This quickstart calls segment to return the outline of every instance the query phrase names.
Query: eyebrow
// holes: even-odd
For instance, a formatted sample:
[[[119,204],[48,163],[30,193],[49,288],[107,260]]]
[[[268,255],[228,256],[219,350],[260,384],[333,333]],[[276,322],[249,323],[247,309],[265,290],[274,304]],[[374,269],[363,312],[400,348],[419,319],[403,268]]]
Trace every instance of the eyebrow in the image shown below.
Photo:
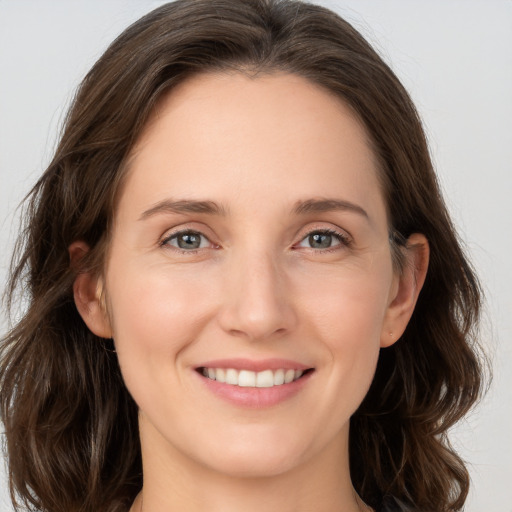
[[[227,210],[221,205],[213,201],[189,200],[179,200],[175,201],[167,199],[157,203],[142,213],[139,220],[144,220],[159,213],[196,213],[223,216],[227,216]],[[368,219],[368,214],[363,208],[356,204],[346,200],[324,198],[320,199],[309,199],[296,202],[292,211],[298,215],[304,215],[312,213],[322,213],[336,211],[347,211],[356,213]]]
[[[360,206],[349,201],[337,199],[321,198],[323,199],[311,199],[303,201],[299,201],[295,204],[294,211],[297,214],[319,213],[335,211],[350,211],[369,219],[368,213]]]
[[[226,214],[224,207],[212,201],[184,200],[179,200],[175,201],[167,199],[159,202],[147,210],[143,212],[139,219],[139,221],[160,213],[196,213],[225,216]]]

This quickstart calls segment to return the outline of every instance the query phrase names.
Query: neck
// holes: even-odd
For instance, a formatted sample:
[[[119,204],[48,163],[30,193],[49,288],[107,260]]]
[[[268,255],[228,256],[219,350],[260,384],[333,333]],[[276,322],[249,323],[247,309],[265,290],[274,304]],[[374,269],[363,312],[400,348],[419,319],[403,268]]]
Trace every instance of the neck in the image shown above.
[[[207,510],[211,512],[259,512],[264,508],[266,512],[304,512],[314,510],[318,512],[360,512],[369,510],[358,497],[351,484],[348,463],[348,429],[321,453],[283,473],[270,476],[239,476],[220,472],[192,460],[182,453],[160,443],[154,443],[154,431],[150,443],[145,443],[146,436],[141,435],[144,473],[144,486],[130,512],[168,512],[178,510],[185,512],[197,512]]]

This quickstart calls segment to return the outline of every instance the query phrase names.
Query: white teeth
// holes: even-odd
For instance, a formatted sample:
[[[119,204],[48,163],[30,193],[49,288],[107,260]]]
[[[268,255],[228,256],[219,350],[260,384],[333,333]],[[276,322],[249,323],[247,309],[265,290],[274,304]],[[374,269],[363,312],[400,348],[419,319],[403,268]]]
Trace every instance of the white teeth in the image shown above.
[[[247,370],[242,370],[218,368],[202,368],[202,374],[206,377],[219,382],[242,387],[258,387],[260,388],[277,386],[290,383],[302,376],[304,372],[303,370],[285,369],[270,370],[270,369],[259,372],[255,372]]]
[[[225,381],[227,384],[238,385],[238,373],[236,370],[232,369],[227,369],[226,372],[226,381]]]
[[[283,369],[279,369],[274,372],[274,385],[280,385],[284,384],[285,378],[285,372]]]
[[[274,386],[274,376],[272,370],[264,370],[266,371],[258,372],[256,375],[256,387],[270,387]]]
[[[235,382],[234,384],[237,384],[242,387],[254,387],[256,384],[256,376],[255,372],[245,370],[241,370],[239,373],[238,378],[238,383]]]
[[[295,372],[293,369],[289,369],[285,371],[284,381],[285,383],[289,383],[293,381],[294,380]]]

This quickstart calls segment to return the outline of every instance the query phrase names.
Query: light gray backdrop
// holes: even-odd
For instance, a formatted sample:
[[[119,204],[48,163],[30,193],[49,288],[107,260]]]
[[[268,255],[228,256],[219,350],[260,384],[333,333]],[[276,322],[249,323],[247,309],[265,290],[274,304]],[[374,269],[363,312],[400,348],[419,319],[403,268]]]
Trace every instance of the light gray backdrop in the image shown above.
[[[512,351],[510,341],[512,330],[512,274],[510,261],[512,249],[512,0],[326,0],[318,2],[340,12],[372,41],[410,91],[424,119],[434,159],[451,211],[481,276],[487,296],[487,311],[484,328],[485,344],[495,355],[495,378],[491,392],[470,418],[453,432],[453,441],[469,463],[474,486],[466,510],[470,512],[512,512],[512,440]],[[20,200],[49,161],[63,113],[79,81],[113,38],[132,21],[163,2],[146,0],[0,0],[0,290],[5,280],[7,262],[16,232],[14,212]],[[0,511],[10,511],[4,474],[0,471]],[[0,319],[0,332],[5,332],[6,322],[3,315]]]

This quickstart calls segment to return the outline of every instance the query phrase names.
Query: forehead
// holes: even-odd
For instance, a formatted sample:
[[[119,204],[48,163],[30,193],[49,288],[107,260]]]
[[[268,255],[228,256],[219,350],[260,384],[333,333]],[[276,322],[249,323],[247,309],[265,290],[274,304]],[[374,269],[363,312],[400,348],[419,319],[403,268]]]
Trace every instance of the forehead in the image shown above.
[[[122,197],[147,205],[169,197],[213,199],[223,202],[233,200],[233,192],[257,203],[272,193],[289,202],[313,196],[331,197],[334,191],[358,201],[383,203],[377,172],[377,164],[364,127],[352,110],[341,100],[322,88],[301,77],[291,74],[270,74],[251,77],[241,73],[201,74],[182,83],[160,100],[131,153]]]

